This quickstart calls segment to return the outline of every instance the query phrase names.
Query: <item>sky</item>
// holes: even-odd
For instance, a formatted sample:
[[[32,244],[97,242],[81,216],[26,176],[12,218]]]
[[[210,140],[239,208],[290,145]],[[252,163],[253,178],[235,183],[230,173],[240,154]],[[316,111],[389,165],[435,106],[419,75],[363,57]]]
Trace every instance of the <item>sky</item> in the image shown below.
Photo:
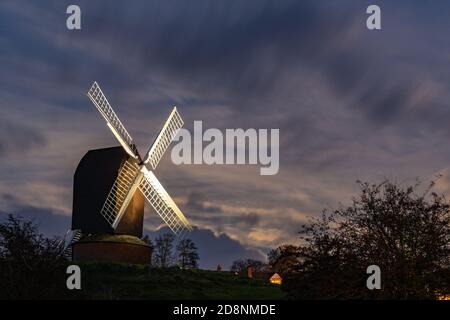
[[[192,129],[194,120],[203,120],[203,128],[275,128],[280,130],[280,170],[275,176],[261,176],[256,165],[173,165],[168,151],[154,172],[195,228],[192,237],[200,249],[200,267],[213,268],[219,263],[227,269],[236,258],[264,259],[268,250],[282,244],[298,244],[300,226],[326,209],[348,204],[358,191],[357,180],[375,183],[390,179],[401,184],[410,184],[419,179],[426,184],[440,174],[436,190],[447,195],[450,189],[450,149],[446,147],[450,137],[450,69],[446,67],[450,59],[448,1],[353,1],[267,1],[261,0],[177,1],[1,1],[0,6],[0,218],[11,212],[34,219],[47,235],[61,235],[71,225],[73,174],[80,159],[90,149],[116,146],[117,142],[85,94],[94,80],[98,81],[113,107],[141,150],[145,151],[156,136],[172,107],[176,104],[187,129]],[[81,7],[81,30],[71,31],[66,28],[66,7],[75,3]],[[372,4],[380,5],[382,30],[371,31],[366,28],[366,8]],[[167,230],[153,211],[147,206],[144,230],[153,236]]]

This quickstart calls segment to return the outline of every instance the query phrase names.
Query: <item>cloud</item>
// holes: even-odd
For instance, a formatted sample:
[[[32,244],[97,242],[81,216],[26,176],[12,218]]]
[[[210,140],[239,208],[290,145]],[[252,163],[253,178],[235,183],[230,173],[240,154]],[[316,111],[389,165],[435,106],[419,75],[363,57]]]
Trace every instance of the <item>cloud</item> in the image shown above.
[[[27,154],[32,149],[42,147],[47,143],[46,138],[40,130],[21,124],[11,122],[4,119],[0,119],[0,158],[7,158],[17,154],[22,155]]]
[[[198,192],[191,192],[189,194],[185,205],[190,209],[196,211],[213,213],[216,212],[220,212],[221,210],[220,206],[214,205],[206,202],[207,197],[203,194]]]
[[[236,219],[238,224],[242,224],[241,225],[253,227],[259,224],[260,220],[260,219],[257,213],[255,212],[252,212],[241,215],[239,218]]]
[[[25,181],[22,183],[11,186],[4,185],[0,186],[0,209],[9,210],[16,210],[16,208],[33,208],[45,210],[61,215],[70,216],[71,214],[71,197],[70,190],[64,187],[61,187],[51,183],[35,181]]]
[[[26,220],[30,220],[38,227],[38,232],[43,234],[47,237],[51,238],[56,237],[62,238],[70,227],[71,224],[70,217],[60,215],[56,213],[51,209],[45,208],[41,208],[29,206],[19,206],[9,210],[0,209],[0,221],[6,219],[9,214],[26,219]]]

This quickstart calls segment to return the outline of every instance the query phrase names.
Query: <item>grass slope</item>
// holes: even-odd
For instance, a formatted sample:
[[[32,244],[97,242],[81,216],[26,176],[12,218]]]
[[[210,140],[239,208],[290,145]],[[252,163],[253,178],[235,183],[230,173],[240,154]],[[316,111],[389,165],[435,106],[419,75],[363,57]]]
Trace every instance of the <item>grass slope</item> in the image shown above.
[[[150,275],[147,267],[143,266],[112,263],[78,263],[81,269],[82,289],[73,291],[72,298],[83,299],[156,299],[160,300],[173,299],[283,299],[286,294],[279,287],[258,279],[249,280],[244,278],[240,278],[229,272],[221,272],[202,270],[181,270],[177,268],[159,269],[151,269]]]

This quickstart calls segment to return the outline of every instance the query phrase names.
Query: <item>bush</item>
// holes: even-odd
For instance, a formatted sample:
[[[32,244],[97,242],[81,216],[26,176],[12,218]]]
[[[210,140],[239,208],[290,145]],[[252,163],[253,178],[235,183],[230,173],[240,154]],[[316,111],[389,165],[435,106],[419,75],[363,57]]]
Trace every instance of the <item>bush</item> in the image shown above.
[[[27,221],[17,216],[9,215],[7,219],[0,224],[0,299],[33,299],[64,298],[67,293],[66,283],[66,272],[67,262],[61,254],[61,248],[58,244],[58,240],[46,238],[41,234],[38,233],[37,228],[32,221]]]

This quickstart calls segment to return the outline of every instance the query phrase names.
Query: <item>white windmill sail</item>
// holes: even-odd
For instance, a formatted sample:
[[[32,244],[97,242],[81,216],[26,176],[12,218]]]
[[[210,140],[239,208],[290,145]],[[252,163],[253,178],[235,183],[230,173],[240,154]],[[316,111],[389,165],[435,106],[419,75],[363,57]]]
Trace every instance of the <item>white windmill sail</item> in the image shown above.
[[[101,213],[108,222],[115,228],[118,224],[130,201],[137,187],[135,187],[135,182],[138,178],[140,172],[139,167],[133,159],[128,159],[124,164],[119,171],[118,175],[107,197],[101,210]]]
[[[175,106],[165,123],[159,134],[150,148],[146,155],[144,159],[144,164],[150,163],[153,169],[155,169],[162,157],[168,147],[184,123]]]
[[[144,169],[144,175],[139,186],[139,188],[143,195],[166,224],[177,236],[181,236],[192,230],[192,228],[184,215],[166,191],[152,172]]]
[[[107,125],[113,133],[127,153],[133,158],[138,159],[138,153],[134,143],[131,137],[117,116],[97,83],[98,82],[94,82],[87,94],[98,110],[107,122]]]

